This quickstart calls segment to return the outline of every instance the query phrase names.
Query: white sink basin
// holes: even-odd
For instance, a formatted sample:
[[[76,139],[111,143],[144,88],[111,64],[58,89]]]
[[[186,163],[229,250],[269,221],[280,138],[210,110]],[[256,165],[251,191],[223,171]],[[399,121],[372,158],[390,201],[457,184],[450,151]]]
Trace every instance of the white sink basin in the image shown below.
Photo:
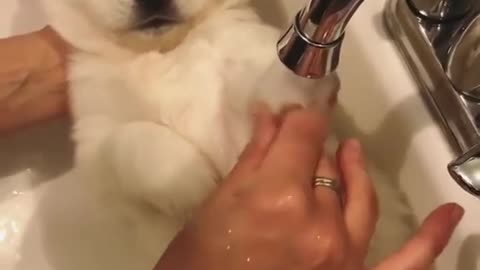
[[[436,123],[420,95],[420,91],[403,61],[401,56],[383,28],[382,16],[386,0],[366,1],[361,9],[354,17],[345,42],[341,71],[343,86],[343,90],[340,102],[342,106],[337,123],[342,123],[340,134],[361,138],[368,148],[370,157],[377,165],[387,169],[392,177],[398,181],[405,192],[417,218],[421,220],[437,205],[447,202],[457,202],[466,208],[466,214],[453,238],[451,243],[437,262],[437,270],[475,270],[480,268],[480,201],[463,191],[449,176],[446,167],[449,162],[455,158],[440,128]]]
[[[439,260],[437,270],[480,270],[480,219],[475,218],[480,211],[480,203],[460,189],[448,175],[445,165],[453,158],[445,139],[423,103],[416,86],[392,42],[388,39],[381,20],[385,0],[366,1],[351,23],[344,46],[340,72],[343,86],[337,117],[337,129],[339,137],[359,137],[363,142],[373,163],[385,170],[390,178],[398,182],[404,190],[416,216],[420,220],[439,204],[451,201],[457,202],[466,207],[467,213],[451,244]],[[9,233],[28,229],[28,239],[41,244],[41,237],[35,236],[40,225],[36,219],[28,220],[34,212],[39,212],[38,205],[40,187],[69,168],[71,157],[71,146],[68,139],[68,124],[59,121],[17,134],[10,138],[0,138],[0,241],[8,245],[0,245],[0,269],[11,270],[35,269],[48,270],[31,265],[21,257],[33,256],[28,248],[23,247],[21,234]],[[3,0],[0,6],[0,37],[23,33],[42,26],[45,19],[37,0]],[[303,2],[298,0],[282,0],[287,12],[279,12],[280,16],[271,16],[276,22],[286,22]],[[259,0],[259,6],[268,6],[276,0]],[[9,219],[1,219],[10,216],[21,222],[14,223]]]

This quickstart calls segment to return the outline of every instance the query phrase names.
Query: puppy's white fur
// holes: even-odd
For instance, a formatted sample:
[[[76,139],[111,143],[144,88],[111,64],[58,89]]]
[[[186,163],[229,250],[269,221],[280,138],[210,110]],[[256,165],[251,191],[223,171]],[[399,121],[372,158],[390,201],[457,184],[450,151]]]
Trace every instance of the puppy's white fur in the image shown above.
[[[275,61],[275,44],[280,34],[278,30],[263,23],[244,0],[175,0],[180,12],[187,20],[180,25],[148,32],[130,31],[128,26],[132,17],[132,0],[45,0],[53,26],[75,48],[69,67],[70,95],[75,124],[73,137],[76,143],[76,173],[96,192],[130,215],[137,215],[137,204],[147,204],[154,207],[165,224],[175,223],[174,232],[194,208],[200,204],[220,180],[229,172],[250,136],[251,130],[250,106],[254,100],[262,99],[277,109],[286,104],[295,103],[309,104],[323,98],[322,91],[309,91],[308,87],[296,84],[287,78],[262,78]],[[169,242],[173,234],[164,236],[153,241],[155,237],[146,232],[139,241],[151,241],[151,252],[154,257]],[[338,81],[334,75],[323,80],[325,88],[336,89]],[[386,186],[388,197],[396,198],[395,191]],[[138,219],[148,220],[139,214]],[[268,83],[258,84],[266,79]]]

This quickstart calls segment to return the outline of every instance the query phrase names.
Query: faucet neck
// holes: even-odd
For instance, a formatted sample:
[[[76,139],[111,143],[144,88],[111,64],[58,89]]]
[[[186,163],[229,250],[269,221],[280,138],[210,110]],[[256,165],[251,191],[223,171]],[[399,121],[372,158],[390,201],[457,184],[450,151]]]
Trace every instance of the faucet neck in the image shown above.
[[[280,60],[291,70],[298,75],[307,78],[318,79],[322,78],[336,70],[338,66],[343,38],[346,26],[357,9],[363,2],[363,0],[309,0],[308,5],[297,14],[294,22],[278,43],[277,49]]]
[[[299,31],[300,31],[314,43],[325,44],[333,43],[340,39],[343,35],[347,25],[353,15],[364,0],[309,0],[309,2],[306,6],[300,13],[298,24]]]

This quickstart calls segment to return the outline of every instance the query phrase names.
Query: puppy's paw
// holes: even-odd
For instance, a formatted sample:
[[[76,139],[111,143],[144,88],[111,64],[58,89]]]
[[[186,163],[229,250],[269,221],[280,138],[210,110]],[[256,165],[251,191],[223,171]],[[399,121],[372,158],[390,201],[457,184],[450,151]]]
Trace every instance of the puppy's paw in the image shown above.
[[[176,217],[184,217],[189,214],[192,209],[200,204],[215,186],[216,173],[207,160],[194,146],[167,127],[148,122],[138,122],[129,124],[119,129],[115,133],[108,141],[104,149],[108,160],[122,190],[134,199],[148,203],[165,214]]]
[[[286,78],[280,79],[277,82],[270,79],[271,83],[266,84],[266,87],[260,88],[254,101],[266,103],[274,113],[278,114],[282,113],[285,109],[296,106],[312,108],[317,110],[322,113],[330,113],[335,106],[337,101],[337,97],[340,86],[340,82],[336,74],[332,74],[320,80],[313,80],[301,78],[296,76],[286,76]]]

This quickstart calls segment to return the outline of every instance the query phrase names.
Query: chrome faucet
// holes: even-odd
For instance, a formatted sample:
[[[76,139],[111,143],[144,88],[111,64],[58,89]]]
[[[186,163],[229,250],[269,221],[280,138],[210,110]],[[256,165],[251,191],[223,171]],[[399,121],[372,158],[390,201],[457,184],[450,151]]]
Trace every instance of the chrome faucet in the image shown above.
[[[448,171],[455,181],[465,190],[480,199],[480,1],[476,0],[389,0],[385,13],[385,23],[392,37],[405,58],[428,102],[432,107],[444,127],[454,151],[460,156],[448,165]]]
[[[445,22],[457,20],[461,20],[463,18],[471,11],[472,5],[471,1],[465,0],[410,0],[406,3],[410,5],[412,12],[416,13],[418,16],[428,20],[439,22]]]
[[[301,77],[316,79],[321,78],[336,70],[338,66],[342,42],[343,40],[345,29],[352,16],[364,0],[309,0],[306,6],[296,15],[292,24],[282,37],[278,43],[278,56],[285,66]]]

